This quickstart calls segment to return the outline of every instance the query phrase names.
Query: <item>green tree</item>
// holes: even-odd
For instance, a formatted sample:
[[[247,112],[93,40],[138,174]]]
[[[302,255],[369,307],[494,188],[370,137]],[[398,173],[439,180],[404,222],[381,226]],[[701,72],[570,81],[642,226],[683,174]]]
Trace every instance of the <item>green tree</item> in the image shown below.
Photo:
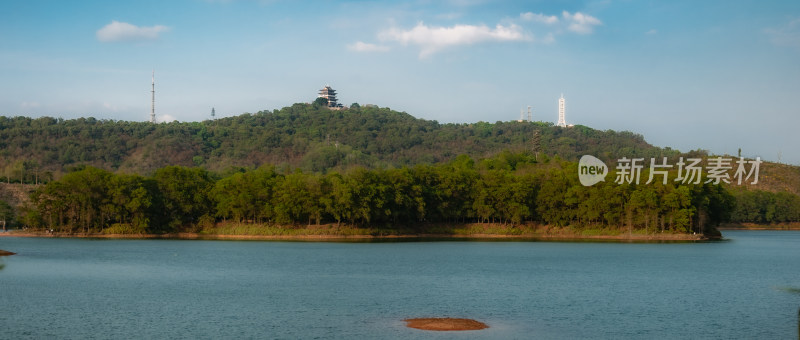
[[[354,222],[354,206],[353,189],[350,185],[350,181],[338,173],[334,172],[326,175],[326,181],[330,187],[329,194],[324,197],[322,201],[325,207],[325,212],[331,215],[336,221],[338,226],[342,221],[349,222]]]
[[[2,223],[3,231],[7,231],[7,225],[12,223],[15,217],[15,212],[13,208],[7,202],[0,200],[0,223]]]
[[[423,194],[423,189],[411,169],[406,168],[386,170],[382,172],[381,176],[386,178],[387,186],[387,207],[392,222],[398,223],[419,222],[424,220],[426,215],[426,203]],[[417,176],[420,173],[416,172]]]
[[[216,205],[217,217],[225,219],[230,218],[240,222],[246,220],[261,222],[270,220],[274,217],[272,203],[273,191],[279,176],[273,167],[263,167],[255,170],[235,173],[216,182],[211,194]]]
[[[358,167],[350,171],[347,175],[347,183],[351,189],[352,207],[353,211],[352,220],[355,223],[362,223],[364,224],[372,222],[379,223],[386,222],[388,217],[391,216],[391,212],[386,205],[388,200],[386,194],[388,187],[383,178],[373,171]]]
[[[657,216],[659,204],[657,194],[653,186],[649,185],[643,185],[641,186],[637,186],[631,194],[629,203],[633,211],[635,224],[643,224],[646,232]]]
[[[296,223],[300,221],[310,221],[312,217],[311,212],[313,203],[308,188],[305,174],[301,172],[295,172],[284,177],[276,183],[276,192],[272,202],[275,212],[275,216],[276,222],[283,224],[289,224]]]
[[[268,202],[258,200],[254,197],[255,183],[250,182],[248,176],[243,173],[238,173],[222,179],[216,182],[211,194],[216,203],[216,208],[217,216],[225,219],[230,218],[240,222],[247,218],[255,219],[260,210],[260,206],[268,204]]]
[[[327,107],[329,103],[328,99],[323,97],[317,97],[313,103],[313,105],[316,107]]]
[[[99,230],[105,227],[107,220],[112,217],[109,211],[103,208],[110,198],[108,191],[107,184],[112,174],[106,171],[92,167],[87,167],[81,170],[69,173],[60,180],[39,188],[32,196],[32,201],[37,207],[44,219],[52,227],[56,227],[65,231],[75,231],[76,228],[80,228],[85,232],[92,230]]]
[[[438,166],[437,171],[439,182],[435,189],[434,194],[430,195],[431,199],[438,202],[438,204],[427,203],[428,211],[437,211],[441,219],[448,221],[455,221],[478,217],[473,208],[474,196],[474,189],[480,176],[474,166],[474,161],[468,155],[462,155],[447,164]]]
[[[692,205],[692,193],[689,186],[683,185],[670,190],[664,195],[663,204],[664,212],[668,220],[668,224],[672,230],[685,232],[688,231],[692,223],[692,218],[696,211],[696,207]]]
[[[544,175],[539,193],[536,198],[536,209],[537,213],[545,224],[556,226],[567,226],[571,221],[571,213],[565,196],[570,186],[571,186],[567,179],[563,170],[558,168],[553,168]]]
[[[155,207],[162,204],[158,201],[160,197],[155,181],[138,175],[115,175],[110,178],[108,184],[108,193],[111,197],[106,203],[103,208],[112,221],[119,223],[130,225],[132,230],[135,230],[141,233],[153,231],[152,221],[157,224],[163,222],[159,218],[159,213]]]
[[[163,217],[172,229],[197,222],[200,217],[204,215],[214,216],[214,208],[209,195],[214,183],[208,172],[200,168],[189,168],[178,166],[169,166],[156,171],[153,177],[157,184],[158,189],[163,198]]]

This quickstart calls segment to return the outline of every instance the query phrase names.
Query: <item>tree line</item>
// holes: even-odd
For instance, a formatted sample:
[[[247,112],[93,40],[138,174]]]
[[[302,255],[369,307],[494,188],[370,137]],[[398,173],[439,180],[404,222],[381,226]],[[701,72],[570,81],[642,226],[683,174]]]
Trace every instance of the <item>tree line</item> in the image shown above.
[[[577,163],[558,158],[537,160],[530,152],[516,153],[505,151],[493,157],[477,161],[464,154],[451,161],[434,165],[373,169],[354,167],[342,172],[315,173],[264,166],[253,169],[240,168],[223,174],[210,172],[200,167],[169,166],[156,170],[152,175],[120,174],[93,167],[78,169],[40,187],[32,194],[30,204],[21,212],[20,221],[27,226],[70,232],[97,232],[110,229],[128,232],[155,233],[194,230],[227,221],[262,223],[285,226],[329,223],[388,228],[411,226],[422,228],[428,223],[486,222],[510,224],[530,223],[581,228],[616,228],[649,232],[702,232],[730,218],[735,205],[733,198],[723,186],[670,184],[630,185],[603,182],[591,187],[582,186],[577,179]]]
[[[157,124],[89,118],[70,119],[17,117],[0,117],[0,181],[34,183],[38,180],[48,181],[85,164],[106,170],[149,175],[161,168],[172,165],[204,168],[211,171],[223,171],[231,166],[257,167],[263,164],[299,168],[306,172],[346,171],[352,167],[380,168],[409,166],[447,162],[466,152],[473,158],[480,158],[506,149],[539,151],[573,161],[585,154],[593,154],[605,160],[610,157],[635,156],[649,157],[678,155],[675,150],[657,148],[647,143],[641,135],[629,132],[601,131],[580,125],[567,129],[557,127],[549,122],[527,122],[505,121],[462,124],[442,124],[435,121],[416,118],[406,113],[378,107],[354,107],[344,110],[330,110],[323,106],[311,104],[295,104],[278,110],[269,110],[198,122],[165,122]]]
[[[732,213],[732,221],[762,224],[775,224],[791,222],[800,222],[800,196],[795,195],[787,192],[773,192],[758,190],[740,190],[734,192],[736,202],[736,206]]]

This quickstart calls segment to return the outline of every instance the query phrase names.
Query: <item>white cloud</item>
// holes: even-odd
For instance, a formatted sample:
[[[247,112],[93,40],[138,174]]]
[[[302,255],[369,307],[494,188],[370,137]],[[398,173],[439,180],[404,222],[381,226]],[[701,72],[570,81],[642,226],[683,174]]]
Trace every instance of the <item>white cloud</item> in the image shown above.
[[[531,21],[548,24],[555,24],[559,22],[558,17],[554,15],[550,16],[539,13],[525,12],[527,13],[521,13],[520,16],[521,19],[527,21]]]
[[[568,24],[567,29],[573,32],[580,34],[589,34],[593,32],[594,26],[602,25],[602,22],[598,19],[589,15],[578,12],[571,14],[567,11],[563,11],[562,15],[564,19]]]
[[[387,46],[377,45],[375,44],[367,43],[360,41],[355,42],[357,43],[347,45],[347,48],[352,51],[361,52],[385,52],[391,49]]]
[[[652,29],[644,33],[647,35],[654,35],[658,33],[659,32],[655,29]]]
[[[111,23],[98,30],[96,34],[97,39],[102,42],[136,41],[149,40],[153,40],[157,39],[160,33],[163,32],[169,31],[169,27],[158,25],[147,27],[142,27],[114,20]]]
[[[457,25],[450,27],[438,27],[428,26],[421,22],[409,30],[402,30],[394,28],[380,33],[379,38],[384,41],[395,41],[405,45],[417,45],[421,48],[419,58],[424,58],[445,48],[453,46],[473,44],[492,41],[522,41],[531,40],[522,31],[521,27],[513,24],[505,26],[499,24],[493,29],[483,25]]]
[[[419,48],[419,55],[421,59],[451,47],[471,45],[488,42],[505,42],[524,41],[545,44],[555,43],[557,35],[567,33],[584,34],[592,34],[595,27],[603,24],[598,18],[579,12],[571,13],[567,11],[562,11],[561,16],[542,13],[524,12],[519,14],[519,20],[507,19],[493,27],[482,25],[458,24],[451,26],[434,26],[419,22],[414,28],[404,29],[395,27],[378,33],[378,39],[384,44],[374,44],[360,41],[347,45],[348,50],[362,52],[380,52],[389,51],[392,42],[405,46],[411,45]],[[531,22],[543,24],[536,27],[526,27],[535,31],[531,32],[519,25]],[[656,33],[654,30],[648,34]]]
[[[774,44],[780,46],[791,46],[800,48],[800,17],[791,21],[787,24],[778,28],[768,28],[763,31],[770,36],[770,41]]]

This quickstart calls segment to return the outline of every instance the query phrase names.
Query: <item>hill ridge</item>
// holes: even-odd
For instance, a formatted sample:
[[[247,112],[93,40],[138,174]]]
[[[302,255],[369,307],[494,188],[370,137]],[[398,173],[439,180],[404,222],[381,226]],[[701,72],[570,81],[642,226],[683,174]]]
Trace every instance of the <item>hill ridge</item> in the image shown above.
[[[218,172],[234,167],[256,167],[262,164],[271,164],[318,172],[354,166],[377,167],[392,167],[448,161],[462,153],[479,158],[493,155],[503,150],[520,151],[533,149],[533,136],[536,130],[541,134],[539,147],[543,153],[573,160],[585,153],[595,154],[602,158],[629,156],[673,156],[679,153],[674,149],[653,147],[641,135],[626,131],[602,131],[579,125],[571,128],[560,128],[544,122],[480,122],[464,124],[441,124],[434,120],[426,120],[387,108],[369,107],[333,110],[309,104],[298,103],[278,110],[250,113],[200,122],[149,123],[82,118],[67,120],[48,117],[0,117],[0,162],[5,165],[2,175],[29,181],[39,173],[56,177],[76,166],[84,164],[108,170],[145,174],[168,165],[199,166]]]

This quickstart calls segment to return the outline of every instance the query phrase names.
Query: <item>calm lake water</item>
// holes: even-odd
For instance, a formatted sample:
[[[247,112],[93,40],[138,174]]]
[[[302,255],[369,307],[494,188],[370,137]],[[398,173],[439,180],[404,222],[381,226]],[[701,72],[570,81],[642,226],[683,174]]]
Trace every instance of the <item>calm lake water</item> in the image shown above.
[[[656,244],[535,242],[481,242],[475,241],[344,243],[226,241],[48,239],[44,238],[0,238],[0,248],[19,253],[0,259],[0,338],[272,338],[291,339],[332,338],[443,338],[525,338],[548,339],[579,338],[735,338],[786,339],[797,338],[800,278],[800,231],[727,231],[725,242]],[[462,332],[432,332],[405,328],[404,318],[441,316],[475,318],[492,326],[487,330]]]

